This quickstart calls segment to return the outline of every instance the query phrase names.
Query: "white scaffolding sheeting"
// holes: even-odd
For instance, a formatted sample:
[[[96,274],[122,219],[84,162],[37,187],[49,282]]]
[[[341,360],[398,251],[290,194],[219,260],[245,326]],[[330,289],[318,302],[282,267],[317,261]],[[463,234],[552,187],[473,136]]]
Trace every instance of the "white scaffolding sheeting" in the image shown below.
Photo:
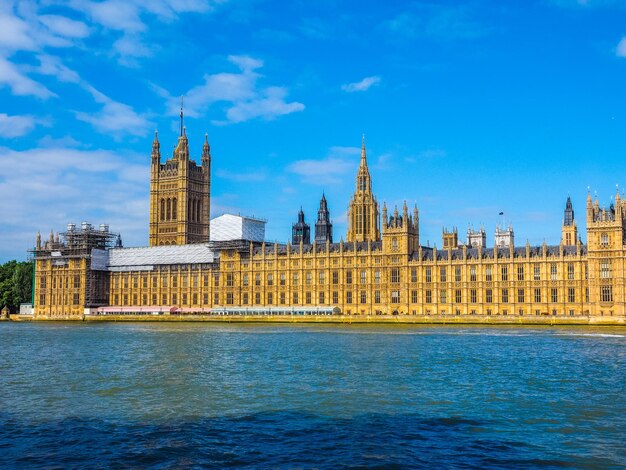
[[[154,269],[154,266],[163,265],[197,264],[214,263],[219,256],[205,244],[190,244],[188,245],[177,245],[131,248],[114,248],[106,251],[106,262],[101,249],[97,255],[98,261],[97,266],[92,265],[92,269],[100,270],[119,271],[142,271]]]
[[[229,214],[225,214],[211,220],[210,227],[210,241],[223,241],[244,240],[258,242],[263,242],[265,235],[265,221],[263,220]]]

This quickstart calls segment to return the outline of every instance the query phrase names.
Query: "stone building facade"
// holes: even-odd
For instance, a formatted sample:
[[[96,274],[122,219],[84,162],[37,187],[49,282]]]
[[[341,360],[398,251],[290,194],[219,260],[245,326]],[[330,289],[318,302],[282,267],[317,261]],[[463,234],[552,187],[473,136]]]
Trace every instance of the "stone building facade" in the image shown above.
[[[151,159],[150,212],[150,231],[149,238],[150,246],[179,245],[209,242],[210,208],[210,167],[211,163],[210,148],[207,135],[203,146],[200,166],[190,159],[189,144],[185,129],[181,126],[181,133],[171,159],[161,163],[160,146],[157,132],[153,140]]]
[[[484,229],[478,235],[479,242],[464,244],[444,230],[444,249],[420,245],[418,207],[388,210],[384,204],[381,214],[373,190],[363,141],[355,189],[348,208],[348,230],[346,241],[333,242],[329,235],[319,244],[317,235],[310,244],[299,238],[297,243],[278,244],[247,240],[207,241],[210,155],[206,141],[200,168],[188,161],[187,138],[183,131],[171,163],[160,164],[157,138],[153,144],[151,197],[150,248],[125,248],[105,243],[77,253],[68,244],[67,234],[39,244],[34,251],[36,264],[35,285],[35,316],[41,318],[63,318],[79,316],[88,311],[146,312],[151,311],[202,314],[254,312],[260,313],[317,312],[357,315],[478,315],[625,316],[626,202],[617,195],[613,206],[602,208],[588,196],[586,212],[587,246],[578,237],[570,199],[566,204],[560,245],[514,246],[512,236],[510,245],[485,247]],[[162,200],[176,200],[176,220],[171,213],[163,221]],[[162,177],[162,173],[174,168],[173,162],[186,171]],[[189,201],[198,201],[197,210],[189,212]],[[100,295],[86,293],[96,285]],[[325,197],[320,211],[327,211]],[[172,231],[159,231],[172,226]]]

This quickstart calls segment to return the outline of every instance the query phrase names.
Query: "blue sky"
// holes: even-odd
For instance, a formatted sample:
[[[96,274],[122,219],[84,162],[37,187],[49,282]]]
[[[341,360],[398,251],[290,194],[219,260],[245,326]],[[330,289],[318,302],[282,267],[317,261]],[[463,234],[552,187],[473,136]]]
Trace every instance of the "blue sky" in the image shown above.
[[[422,243],[441,246],[441,228],[457,226],[464,241],[468,224],[486,227],[489,245],[501,210],[515,229],[516,244],[558,243],[565,201],[569,192],[584,239],[584,209],[588,186],[604,206],[610,204],[617,184],[626,185],[626,0],[335,1],[189,0],[45,0],[3,1],[0,7],[0,261],[24,258],[38,231],[62,230],[68,222],[108,223],[121,234],[126,246],[147,245],[150,149],[154,130],[158,128],[163,156],[169,156],[177,138],[179,97],[184,94],[187,132],[194,158],[199,159],[205,131],[212,146],[212,217],[228,211],[267,218],[267,239],[286,241],[301,204],[309,222],[313,222],[322,190],[326,193],[337,240],[346,233],[346,208],[354,187],[361,137],[365,133],[374,191],[381,205],[418,204]]]

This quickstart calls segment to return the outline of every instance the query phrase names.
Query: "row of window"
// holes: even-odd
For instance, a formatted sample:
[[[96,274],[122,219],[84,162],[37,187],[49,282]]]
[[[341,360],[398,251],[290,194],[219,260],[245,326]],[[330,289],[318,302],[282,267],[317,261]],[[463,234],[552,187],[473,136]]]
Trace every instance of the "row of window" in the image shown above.
[[[558,289],[552,287],[549,292],[549,300],[552,304],[561,302]],[[540,303],[544,301],[541,288],[533,288],[533,299],[534,303]],[[500,290],[500,303],[510,303],[509,289],[505,288]],[[573,304],[577,301],[576,296],[576,290],[568,287],[566,301]],[[494,294],[492,289],[485,289],[484,303],[494,303]],[[477,289],[469,289],[469,303],[478,303],[478,293]],[[526,293],[525,289],[517,289],[517,303],[526,303]],[[463,303],[463,293],[461,289],[454,290],[454,303],[458,304]],[[428,288],[425,292],[425,303],[429,304],[433,302],[433,291]],[[447,290],[443,289],[439,291],[439,303],[447,303]],[[412,298],[411,299],[412,303],[418,303],[417,290],[411,291]],[[603,286],[607,288],[607,296],[612,302],[612,290],[611,286]],[[589,292],[586,288],[585,295],[585,302],[589,302]]]
[[[484,267],[484,281],[491,282],[496,279],[493,266],[489,265]],[[499,273],[499,281],[510,281],[509,270],[509,265],[500,266]],[[550,280],[559,280],[558,263],[551,263],[549,271]],[[567,263],[567,280],[575,280],[575,267],[574,263]],[[525,266],[519,265],[516,270],[516,279],[519,281],[525,281]],[[536,263],[533,267],[533,280],[537,281],[541,280],[541,265]],[[478,279],[476,266],[469,266],[469,278],[470,282],[476,282]],[[439,282],[447,282],[447,267],[443,266],[439,268]],[[454,268],[454,282],[461,282],[462,278],[462,267],[458,266]],[[433,268],[425,267],[425,282],[429,283],[433,282]],[[417,282],[417,268],[411,268],[411,282]],[[601,268],[610,274],[610,260],[609,267]],[[587,267],[585,264],[585,278],[587,278]]]
[[[148,276],[123,276],[123,288],[129,288],[131,283],[133,288],[138,288],[141,282],[142,288],[148,288]],[[192,275],[191,280],[185,275],[180,275],[182,287],[200,287],[200,275]],[[600,263],[600,278],[605,279],[612,278],[611,261],[606,259]],[[171,279],[171,287],[178,287],[178,275],[161,275],[161,287],[168,287],[168,279]],[[390,273],[390,283],[395,284],[401,282],[401,268],[391,268]],[[484,272],[484,280],[491,283],[494,279],[493,266],[486,266]],[[235,287],[235,273],[225,273],[225,286],[230,287]],[[343,283],[352,285],[355,281],[352,270],[345,270]],[[509,266],[500,266],[500,281],[509,281]],[[439,282],[448,282],[448,267],[439,267]],[[567,263],[567,280],[575,280],[575,270],[574,263]],[[558,280],[558,265],[554,262],[550,267],[550,280]],[[425,283],[432,283],[434,279],[432,267],[425,267]],[[477,270],[475,266],[469,266],[469,281],[474,282],[478,281]],[[459,266],[454,268],[454,282],[462,282],[462,268]],[[536,264],[533,268],[533,280],[537,281],[541,280],[541,272],[540,265]],[[367,284],[367,270],[360,270],[358,274],[358,283]],[[518,266],[516,280],[525,281],[525,266]],[[339,271],[331,271],[331,284],[336,285],[340,284]],[[326,271],[319,271],[317,275],[317,284],[326,284]],[[278,274],[278,285],[283,286],[287,284],[287,273],[283,272]],[[313,272],[307,271],[304,276],[305,285],[313,285]],[[418,269],[413,267],[410,272],[410,281],[414,283],[418,282]],[[300,280],[300,272],[292,272],[291,277],[291,285],[298,285]],[[377,269],[373,273],[373,284],[381,284],[381,271]],[[267,273],[266,278],[266,285],[271,286],[275,283],[274,273]],[[254,277],[254,286],[262,286],[262,276],[259,272]],[[249,286],[249,273],[243,273],[241,280],[243,286]],[[202,287],[209,287],[209,275],[205,273],[202,277]],[[113,287],[117,289],[120,285],[120,277],[116,275],[113,279]],[[220,273],[213,273],[214,281],[214,286],[219,286]],[[158,281],[156,276],[151,276],[152,288],[157,288]],[[42,277],[42,287],[45,287],[45,277]],[[587,277],[585,265],[585,279]]]
[[[160,295],[136,294],[113,294],[113,305],[130,305],[138,305],[139,300],[144,305],[157,305],[159,301],[163,305],[177,305],[180,299],[182,305],[198,305],[200,298],[205,306],[209,303],[209,293],[204,293],[201,298],[199,293],[188,294],[184,293],[179,297],[176,293]],[[254,304],[259,305],[263,302],[268,305],[278,304],[286,305],[289,298],[291,305],[297,305],[301,302],[300,292],[293,292],[290,296],[286,293],[268,293],[264,295],[258,292],[253,295]],[[328,302],[333,305],[339,304],[339,291],[333,291],[328,299],[325,292],[318,292],[315,298],[313,292],[305,292],[303,298],[304,304],[312,304],[314,298],[318,305],[324,305]],[[448,303],[448,291],[444,289],[437,291],[426,289],[424,300],[426,304],[436,303],[433,294],[438,294],[438,303],[444,304]],[[349,305],[355,303],[368,304],[368,294],[365,290],[355,294],[349,290],[345,296],[345,304]],[[601,301],[606,302],[613,302],[612,286],[601,286]],[[453,303],[460,304],[465,303],[462,289],[456,289],[453,293]],[[558,289],[552,288],[549,292],[549,300],[552,304],[561,302]],[[532,290],[534,303],[541,303],[545,300],[541,289],[536,288]],[[469,289],[467,303],[478,303],[478,289]],[[577,302],[575,288],[568,288],[566,302],[571,303]],[[501,289],[500,294],[500,303],[510,303],[509,289]],[[396,304],[401,302],[401,291],[392,291],[390,295],[390,302]],[[517,303],[526,303],[526,289],[517,289]],[[235,305],[235,293],[229,292],[225,294],[225,305]],[[493,303],[495,299],[491,289],[486,289],[484,303]],[[376,290],[373,293],[372,304],[381,304],[381,291]],[[249,305],[251,297],[248,293],[241,293],[241,305]],[[410,301],[414,304],[418,304],[418,291],[413,289],[410,293]],[[215,293],[213,299],[215,305],[220,304],[219,294]],[[589,301],[588,288],[585,292],[585,302]],[[45,304],[45,294],[42,293],[41,304]],[[77,306],[78,295],[74,297]]]
[[[162,198],[160,201],[160,221],[172,221],[177,220],[177,198]],[[188,212],[187,217],[189,221],[201,222],[201,215],[202,205],[200,199],[190,198],[187,205]]]
[[[149,279],[151,279],[151,285],[153,289],[157,288],[158,281],[159,277],[146,275],[140,276],[135,275],[131,276],[114,276],[112,282],[114,289],[119,289],[121,285],[125,290],[131,286],[138,289],[140,284],[144,289],[148,289]],[[183,287],[200,287],[200,282],[202,282],[202,287],[209,287],[210,278],[208,274],[200,275],[195,274],[190,276],[184,275],[180,275],[180,285]],[[171,282],[171,287],[176,288],[179,286],[179,275],[160,275],[161,283],[161,287],[167,288]],[[213,277],[215,285],[219,285],[219,273],[214,273]]]
[[[63,288],[68,289],[72,287],[76,289],[80,288],[80,275],[68,276],[51,276],[50,287],[54,289],[59,288]],[[42,290],[47,288],[47,276],[44,275],[39,278],[39,286]]]
[[[39,305],[43,306],[46,305],[46,301],[49,300],[51,305],[69,305],[80,306],[80,293],[68,294],[62,294],[54,293],[48,296],[44,293],[39,293]]]

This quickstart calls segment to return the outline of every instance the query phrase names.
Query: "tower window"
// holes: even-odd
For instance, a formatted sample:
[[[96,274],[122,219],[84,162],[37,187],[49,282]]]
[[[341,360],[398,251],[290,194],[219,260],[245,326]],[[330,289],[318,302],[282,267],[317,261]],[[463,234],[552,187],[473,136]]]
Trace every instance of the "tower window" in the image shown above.
[[[366,178],[363,176],[359,178],[359,190],[361,191],[365,191],[366,189]]]
[[[177,219],[177,199],[175,198],[173,198],[172,203],[172,219],[175,220]]]
[[[607,233],[602,233],[600,239],[600,243],[603,245],[608,245],[609,241],[609,238]]]

